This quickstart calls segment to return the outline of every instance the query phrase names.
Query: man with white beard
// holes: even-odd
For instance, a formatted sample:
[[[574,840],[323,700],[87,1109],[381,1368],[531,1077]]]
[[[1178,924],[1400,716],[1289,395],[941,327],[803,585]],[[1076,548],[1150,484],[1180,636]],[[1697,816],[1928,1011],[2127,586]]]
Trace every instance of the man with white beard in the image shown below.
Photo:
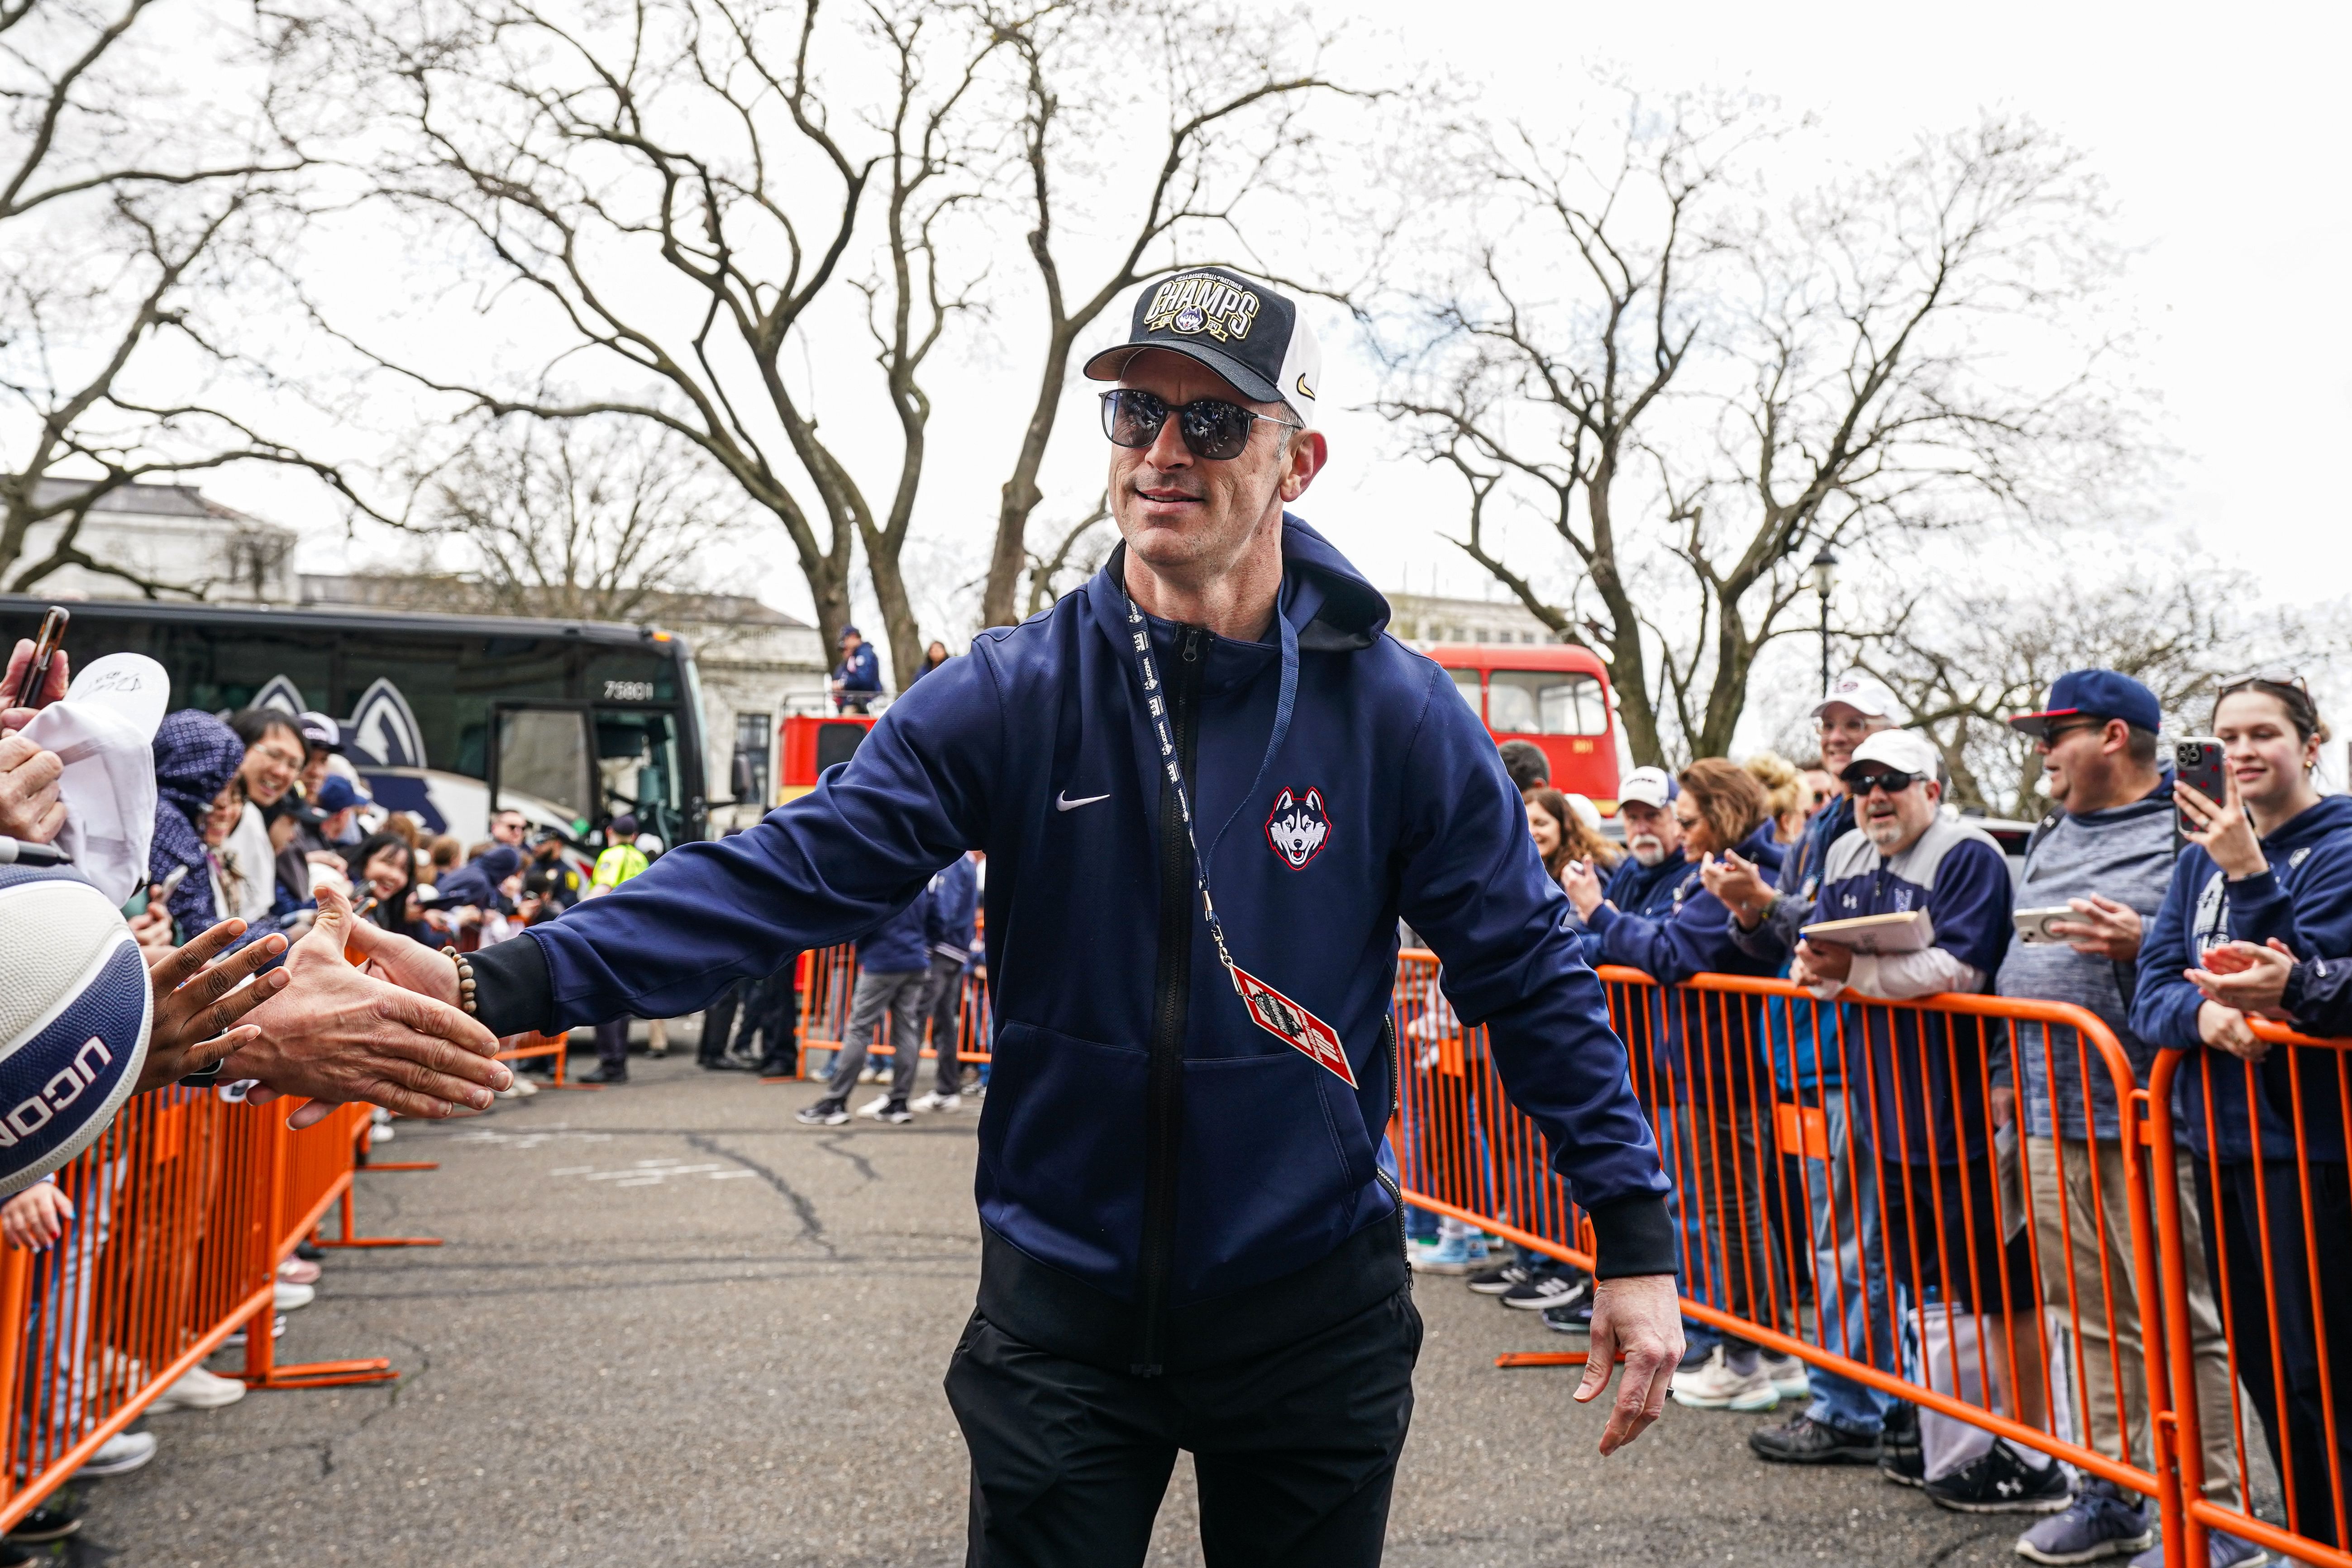
[[[1629,854],[1611,876],[1603,890],[1603,899],[1621,912],[1655,918],[1672,915],[1673,894],[1689,868],[1681,856],[1680,826],[1670,806],[1678,788],[1664,769],[1643,766],[1629,773],[1621,784],[1619,810]],[[1588,943],[1588,958],[1598,963],[1598,943]]]

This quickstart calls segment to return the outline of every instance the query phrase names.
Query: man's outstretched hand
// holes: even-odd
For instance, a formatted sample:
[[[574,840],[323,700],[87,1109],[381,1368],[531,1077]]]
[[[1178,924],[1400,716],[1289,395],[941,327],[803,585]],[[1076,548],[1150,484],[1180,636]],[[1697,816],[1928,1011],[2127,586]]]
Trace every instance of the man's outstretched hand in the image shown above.
[[[1587,1404],[1606,1390],[1616,1357],[1624,1356],[1625,1367],[1615,1405],[1598,1447],[1605,1458],[1631,1442],[1662,1415],[1669,1386],[1685,1349],[1678,1300],[1671,1274],[1618,1278],[1596,1282],[1585,1374],[1573,1397]]]
[[[360,927],[347,900],[330,886],[320,888],[316,924],[288,952],[285,987],[247,1016],[261,1036],[229,1057],[223,1077],[257,1079],[262,1086],[248,1097],[258,1103],[282,1096],[310,1099],[291,1119],[291,1125],[309,1126],[345,1101],[362,1100],[404,1115],[433,1118],[487,1109],[513,1079],[505,1066],[490,1058],[498,1042],[482,1025],[453,1005],[407,990],[351,964],[343,951]]]
[[[287,948],[285,937],[273,933],[251,943],[225,962],[214,963],[215,956],[247,929],[242,919],[218,922],[185,946],[151,955],[150,975],[154,993],[154,1011],[147,1052],[137,1088],[140,1093],[209,1068],[259,1039],[260,1030],[239,1021],[289,982],[283,968],[259,973]]]

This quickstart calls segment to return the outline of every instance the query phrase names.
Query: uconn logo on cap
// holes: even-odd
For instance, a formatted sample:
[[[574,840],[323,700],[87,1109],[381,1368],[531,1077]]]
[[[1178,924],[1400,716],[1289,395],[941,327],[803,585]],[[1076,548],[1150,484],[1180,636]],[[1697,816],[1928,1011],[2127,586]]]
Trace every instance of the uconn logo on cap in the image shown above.
[[[57,1073],[38,1090],[0,1117],[0,1149],[14,1148],[21,1139],[36,1134],[59,1112],[69,1107],[98,1081],[102,1069],[111,1065],[115,1058],[102,1039],[94,1035],[83,1045],[68,1066]]]
[[[1144,315],[1143,331],[1194,335],[1205,332],[1220,342],[1245,339],[1261,307],[1258,294],[1213,275],[1191,275],[1167,280],[1160,284]]]

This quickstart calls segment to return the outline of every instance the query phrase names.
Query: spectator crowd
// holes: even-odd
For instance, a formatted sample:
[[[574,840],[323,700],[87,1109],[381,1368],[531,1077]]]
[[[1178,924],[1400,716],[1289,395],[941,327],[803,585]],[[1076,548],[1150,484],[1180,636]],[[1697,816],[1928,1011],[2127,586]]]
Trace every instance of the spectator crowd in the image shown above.
[[[1554,790],[1539,747],[1504,743],[1534,840],[1591,963],[1640,971],[1658,985],[1627,988],[1620,1015],[1675,1188],[1689,1299],[2008,1415],[2132,1466],[2153,1466],[2141,1336],[2161,1332],[2159,1303],[2138,1300],[2129,1220],[2131,1113],[2098,1058],[2066,1028],[2021,1018],[1988,1027],[1945,1008],[1869,1005],[1971,994],[2082,1007],[2111,1030],[2143,1089],[2161,1047],[2192,1052],[2177,1083],[2178,1202],[2206,1498],[2244,1509],[2236,1432],[2242,1391],[2295,1530],[2334,1545],[2340,1525],[2331,1492],[2352,1457],[2352,1214],[2345,1167],[2346,1093],[2334,1059],[2289,1062],[2248,1025],[2263,1017],[2322,1037],[2352,1031],[2352,798],[2320,795],[2312,780],[2326,731],[2302,677],[2273,668],[2221,682],[2209,721],[2221,766],[2202,790],[2174,771],[2156,697],[2130,677],[2090,668],[2059,678],[2042,709],[2009,720],[2032,744],[2052,810],[2012,860],[1984,826],[1946,805],[1943,761],[1879,680],[1859,672],[1833,682],[1811,714],[1819,755],[1637,768],[1621,781],[1615,840],[1591,800]],[[1841,1373],[1692,1320],[1671,1397],[1693,1409],[1795,1412],[1748,1438],[1758,1460],[1786,1465],[1865,1464],[1954,1510],[2041,1515],[2014,1542],[2032,1562],[2163,1561],[2154,1502],[2032,1447],[1953,1424]],[[1573,1268],[1452,1219],[1414,1215],[1413,1262],[1575,1335],[1590,1323],[1591,1282]],[[1717,992],[1697,1007],[1666,989],[1704,974],[1783,978],[1818,1000]],[[2267,1563],[2260,1545],[2212,1531],[2211,1568]],[[2072,1353],[2052,1352],[2048,1323],[2080,1335]],[[1991,1390],[1969,1385],[1978,1364],[1996,1368]]]

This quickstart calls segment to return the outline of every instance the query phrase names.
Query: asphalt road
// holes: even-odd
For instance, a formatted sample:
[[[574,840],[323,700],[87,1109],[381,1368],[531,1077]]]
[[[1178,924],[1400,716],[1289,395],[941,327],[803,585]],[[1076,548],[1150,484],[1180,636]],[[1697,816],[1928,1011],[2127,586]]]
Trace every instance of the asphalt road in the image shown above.
[[[443,1247],[331,1254],[317,1303],[291,1316],[283,1359],[388,1354],[404,1375],[387,1387],[257,1393],[227,1410],[152,1416],[162,1450],[146,1469],[89,1487],[88,1523],[69,1560],[183,1568],[355,1563],[380,1568],[564,1564],[947,1566],[962,1562],[966,1464],[939,1381],[971,1303],[979,1247],[971,1188],[975,1114],[818,1131],[788,1121],[815,1089],[703,1072],[675,1058],[636,1064],[637,1082],[605,1093],[544,1093],[467,1123],[404,1124],[379,1158],[438,1160],[435,1173],[362,1174],[360,1222],[369,1234],[441,1236]],[[1594,1450],[1602,1415],[1573,1406],[1568,1371],[1496,1372],[1496,1351],[1560,1345],[1538,1322],[1442,1280],[1423,1279],[1418,1298],[1428,1324],[1414,1427],[1399,1479],[1387,1560],[1400,1568],[1507,1564],[2008,1563],[2018,1521],[1952,1516],[1865,1470],[1790,1473],[1751,1461],[1743,1434],[1763,1419],[1676,1409],[1630,1451],[1604,1462]],[[1200,1563],[1188,1465],[1180,1464],[1151,1563]]]

